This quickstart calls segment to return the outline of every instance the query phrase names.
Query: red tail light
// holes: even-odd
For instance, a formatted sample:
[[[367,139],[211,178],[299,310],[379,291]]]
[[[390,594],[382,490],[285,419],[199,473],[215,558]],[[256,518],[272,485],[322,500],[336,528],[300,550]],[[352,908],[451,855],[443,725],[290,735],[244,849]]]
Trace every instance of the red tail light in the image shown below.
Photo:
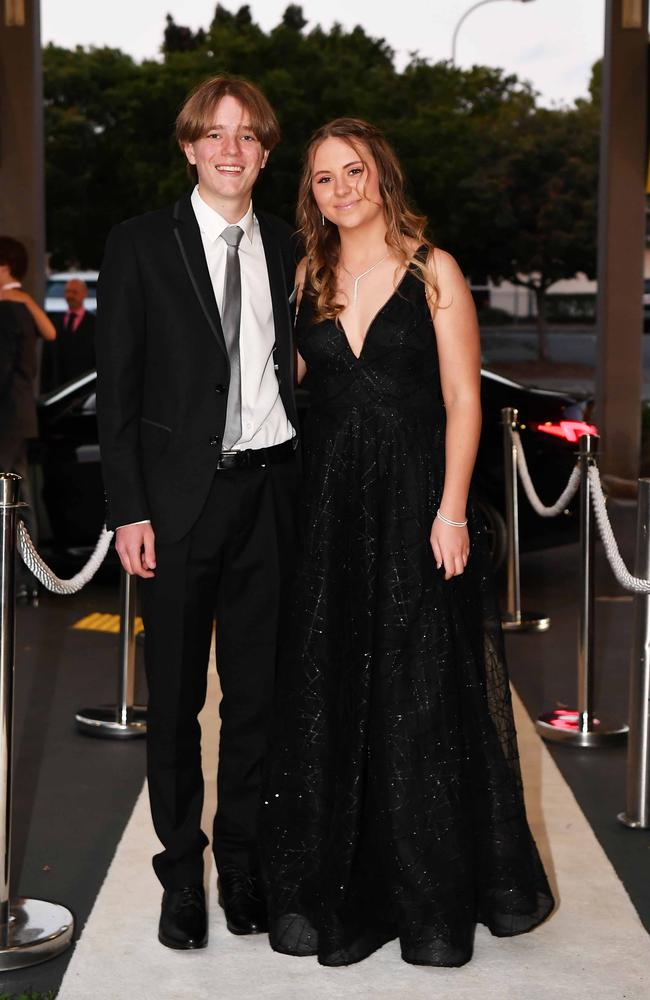
[[[596,426],[582,421],[567,420],[556,422],[534,423],[531,425],[533,429],[553,436],[560,437],[571,443],[577,443],[580,436],[585,434],[594,435],[598,435],[598,430]]]

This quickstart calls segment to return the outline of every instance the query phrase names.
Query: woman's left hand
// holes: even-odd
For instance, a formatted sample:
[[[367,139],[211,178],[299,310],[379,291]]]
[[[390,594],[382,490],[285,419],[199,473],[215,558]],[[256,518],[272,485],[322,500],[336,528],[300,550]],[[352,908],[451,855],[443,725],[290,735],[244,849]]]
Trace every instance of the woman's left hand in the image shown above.
[[[446,524],[436,517],[431,530],[430,541],[438,569],[444,565],[446,581],[463,573],[469,556],[469,535],[467,527],[456,527]]]

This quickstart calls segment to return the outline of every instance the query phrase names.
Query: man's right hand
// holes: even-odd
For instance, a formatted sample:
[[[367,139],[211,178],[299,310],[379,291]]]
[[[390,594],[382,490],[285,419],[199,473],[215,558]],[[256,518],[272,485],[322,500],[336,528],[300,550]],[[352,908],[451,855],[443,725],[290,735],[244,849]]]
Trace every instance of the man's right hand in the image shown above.
[[[115,547],[124,570],[131,575],[137,575],[144,578],[153,578],[156,564],[155,551],[155,535],[150,523],[137,523],[127,525],[117,528]]]

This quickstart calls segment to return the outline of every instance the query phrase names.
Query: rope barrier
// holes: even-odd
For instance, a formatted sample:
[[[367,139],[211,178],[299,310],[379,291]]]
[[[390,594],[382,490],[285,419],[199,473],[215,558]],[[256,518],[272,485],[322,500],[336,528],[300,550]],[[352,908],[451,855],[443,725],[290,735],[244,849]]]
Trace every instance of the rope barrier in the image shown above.
[[[579,487],[581,475],[578,463],[573,469],[567,485],[555,503],[549,506],[544,505],[536,492],[531,479],[519,433],[513,429],[512,435],[517,451],[518,460],[517,465],[520,478],[530,504],[538,515],[542,517],[553,517],[562,513],[575,495]]]
[[[633,576],[628,570],[620,553],[608,515],[598,466],[594,463],[589,465],[588,475],[591,488],[591,495],[596,521],[610,566],[618,582],[624,589],[642,594],[650,593],[650,581]],[[518,431],[512,429],[512,436],[517,452],[517,466],[522,484],[533,509],[542,517],[555,517],[564,510],[579,488],[581,477],[580,467],[578,463],[572,471],[566,487],[556,502],[550,506],[544,505],[537,494],[530,476],[521,439]]]
[[[625,589],[642,594],[650,593],[650,580],[643,579],[633,576],[628,570],[620,553],[608,516],[598,466],[592,465],[589,469],[589,478],[592,491],[592,499],[596,520],[610,566],[617,580]]]
[[[17,543],[19,552],[26,566],[44,587],[59,595],[68,595],[78,592],[95,574],[106,556],[114,533],[103,527],[94,550],[85,566],[70,579],[64,580],[57,577],[40,556],[35,548],[23,520],[17,520]]]
[[[15,567],[18,511],[25,506],[19,499],[20,475],[0,472],[0,687],[2,694],[0,709],[0,725],[2,732],[0,748],[0,902],[2,929],[0,936],[0,970],[26,968],[61,954],[72,942],[75,922],[72,913],[64,906],[46,901],[11,895],[12,794],[14,781],[13,732],[15,677]]]

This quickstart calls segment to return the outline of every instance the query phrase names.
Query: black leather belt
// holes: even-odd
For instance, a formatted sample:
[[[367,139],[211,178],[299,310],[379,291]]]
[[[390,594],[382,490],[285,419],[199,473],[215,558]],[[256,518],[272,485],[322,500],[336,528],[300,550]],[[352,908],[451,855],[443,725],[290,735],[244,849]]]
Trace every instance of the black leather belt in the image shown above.
[[[226,451],[221,452],[217,464],[217,470],[228,470],[244,468],[263,468],[271,464],[276,464],[288,461],[295,456],[295,439],[291,439],[278,445],[264,448]]]

